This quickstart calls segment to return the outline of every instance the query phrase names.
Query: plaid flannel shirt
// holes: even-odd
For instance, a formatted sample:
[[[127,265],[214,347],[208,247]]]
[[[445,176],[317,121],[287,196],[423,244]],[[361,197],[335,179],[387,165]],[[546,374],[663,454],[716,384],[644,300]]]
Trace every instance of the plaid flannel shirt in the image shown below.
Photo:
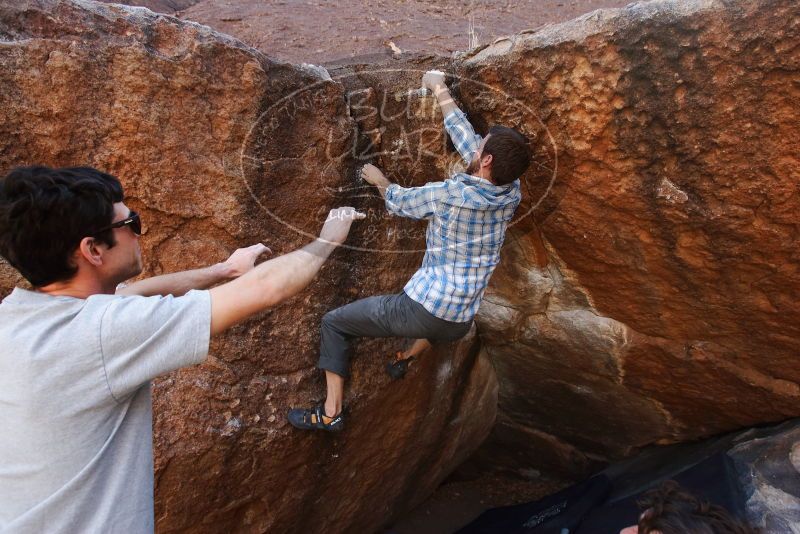
[[[434,316],[453,322],[463,322],[471,320],[477,312],[484,292],[495,267],[499,261],[499,253],[504,240],[506,228],[521,200],[520,184],[519,180],[503,186],[497,186],[484,179],[464,173],[456,173],[444,182],[431,182],[423,186],[407,188],[393,184],[386,189],[385,200],[387,210],[393,214],[412,218],[429,220],[426,235],[427,248],[422,265],[405,286],[404,291],[410,298],[421,304]],[[463,112],[455,110],[444,119],[445,128],[464,161],[468,164],[479,148],[482,137],[476,133]]]

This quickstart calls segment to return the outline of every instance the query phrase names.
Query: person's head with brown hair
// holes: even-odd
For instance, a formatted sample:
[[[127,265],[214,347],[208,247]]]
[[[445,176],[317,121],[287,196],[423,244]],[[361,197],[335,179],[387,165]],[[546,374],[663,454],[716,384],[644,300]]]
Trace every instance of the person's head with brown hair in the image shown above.
[[[490,176],[492,182],[497,185],[506,185],[520,178],[530,165],[532,155],[528,139],[521,133],[515,129],[503,126],[495,125],[490,128],[466,170],[466,174],[479,175],[482,169]]]
[[[116,177],[90,167],[52,168],[44,166],[17,167],[0,179],[0,254],[27,279],[34,288],[44,292],[79,287],[113,293],[118,284],[141,273],[142,261],[139,239],[142,230],[139,216],[125,205],[123,187]]]
[[[657,488],[647,492],[637,503],[642,511],[638,524],[622,530],[620,534],[756,534],[758,531],[734,519],[724,508],[699,499],[681,488],[679,484],[673,481],[667,481]]]

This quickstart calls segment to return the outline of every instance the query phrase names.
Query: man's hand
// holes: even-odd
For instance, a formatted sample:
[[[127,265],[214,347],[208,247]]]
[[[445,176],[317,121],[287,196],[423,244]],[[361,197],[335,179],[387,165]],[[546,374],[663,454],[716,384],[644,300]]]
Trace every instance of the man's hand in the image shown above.
[[[342,207],[331,210],[320,233],[320,239],[328,243],[338,245],[344,242],[348,235],[352,222],[357,219],[362,219],[366,218],[366,214],[357,211],[351,207]]]
[[[368,183],[375,186],[388,186],[390,183],[381,170],[374,165],[370,164],[366,164],[361,169],[361,177]]]
[[[379,192],[383,196],[385,196],[385,190],[392,184],[378,168],[371,164],[365,164],[361,170],[361,177],[368,183],[377,187]]]
[[[458,108],[452,98],[445,82],[445,75],[440,71],[433,70],[426,72],[423,76],[422,81],[423,87],[429,89],[436,97],[444,117],[446,117]]]
[[[422,85],[424,88],[429,89],[432,93],[436,94],[437,90],[444,88],[446,89],[445,76],[443,72],[435,70],[431,70],[426,72],[423,76],[422,81]]]
[[[236,278],[244,274],[254,268],[256,261],[263,253],[272,254],[271,249],[260,243],[247,247],[238,249],[222,264],[226,277],[231,278]]]

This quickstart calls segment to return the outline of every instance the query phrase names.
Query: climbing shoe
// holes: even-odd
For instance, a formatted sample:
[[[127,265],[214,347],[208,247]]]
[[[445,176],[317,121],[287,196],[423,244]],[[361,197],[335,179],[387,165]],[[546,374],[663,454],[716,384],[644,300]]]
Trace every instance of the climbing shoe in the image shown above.
[[[399,351],[394,360],[386,364],[386,371],[393,380],[396,380],[404,378],[407,372],[409,367],[415,359],[413,356],[405,359],[400,358],[401,354]]]
[[[344,418],[343,411],[333,417],[326,417],[323,404],[320,403],[310,409],[304,409],[298,408],[290,409],[287,415],[288,420],[295,428],[306,430],[322,430],[330,432],[340,432],[343,428]]]

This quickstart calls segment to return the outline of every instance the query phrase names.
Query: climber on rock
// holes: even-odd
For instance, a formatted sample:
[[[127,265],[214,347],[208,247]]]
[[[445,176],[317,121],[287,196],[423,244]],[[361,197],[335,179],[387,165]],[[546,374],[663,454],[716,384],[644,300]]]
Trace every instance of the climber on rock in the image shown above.
[[[140,216],[123,204],[123,189],[116,177],[88,167],[54,169],[40,166],[15,169],[0,181],[0,254],[30,282],[32,289],[16,288],[0,305],[0,531],[9,533],[80,532],[153,533],[154,524],[151,379],[175,369],[204,362],[208,353],[210,337],[297,294],[311,282],[331,252],[347,238],[352,221],[365,216],[351,208],[332,209],[317,239],[304,247],[254,266],[257,258],[268,249],[260,244],[236,251],[228,261],[207,268],[148,278],[118,289],[120,284],[142,272]],[[225,282],[209,290],[194,290]]]
[[[336,431],[343,429],[344,417],[342,413],[344,382],[348,375],[352,339],[356,337],[403,337],[417,340],[407,350],[398,352],[385,368],[393,379],[402,378],[413,360],[433,343],[455,341],[468,333],[486,287],[497,263],[507,227],[521,201],[520,178],[530,165],[531,153],[527,139],[515,129],[494,125],[484,138],[476,134],[465,115],[454,103],[441,72],[429,71],[422,78],[423,87],[435,94],[444,118],[444,126],[467,166],[466,172],[453,174],[448,180],[407,188],[391,183],[375,165],[364,165],[361,176],[378,189],[390,214],[429,221],[426,234],[426,253],[421,266],[400,293],[364,298],[329,312],[322,318],[319,368],[325,371],[327,394],[325,402],[308,409],[298,408],[289,410],[288,421],[297,428]]]

